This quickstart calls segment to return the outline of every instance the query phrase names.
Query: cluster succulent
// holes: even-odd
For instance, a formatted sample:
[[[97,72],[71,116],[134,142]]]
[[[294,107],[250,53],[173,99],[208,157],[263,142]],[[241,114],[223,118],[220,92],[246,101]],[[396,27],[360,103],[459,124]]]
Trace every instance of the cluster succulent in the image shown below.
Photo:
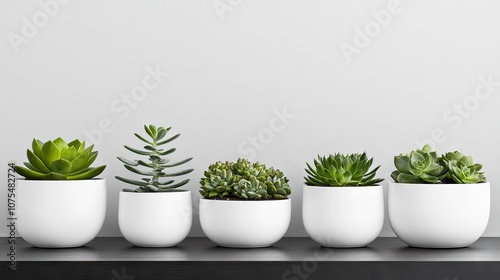
[[[26,167],[20,166],[15,166],[15,171],[22,176],[30,180],[83,180],[90,179],[100,174],[105,169],[105,165],[94,168],[90,167],[97,157],[98,151],[93,151],[93,144],[85,149],[85,141],[80,141],[77,139],[68,143],[59,137],[59,138],[45,142],[45,143],[37,139],[33,139],[32,144],[32,150],[28,149],[27,154],[28,162],[23,162]]]
[[[160,148],[178,138],[181,134],[177,134],[169,138],[164,140],[165,137],[171,128],[157,127],[153,125],[145,125],[144,128],[147,136],[142,136],[136,133],[134,134],[137,138],[146,143],[143,150],[136,149],[125,145],[126,149],[136,154],[147,157],[147,160],[129,160],[122,157],[117,158],[123,163],[125,168],[131,172],[142,176],[141,180],[133,180],[117,176],[114,178],[126,183],[137,186],[137,189],[123,189],[123,191],[130,192],[169,192],[188,183],[189,179],[176,183],[174,179],[161,182],[160,179],[168,177],[175,177],[187,174],[193,171],[193,169],[188,169],[173,173],[165,173],[164,169],[179,166],[193,159],[189,158],[178,162],[172,163],[164,156],[174,153],[177,149],[173,148],[167,150]]]
[[[451,183],[461,184],[478,183],[486,182],[486,179],[481,171],[483,165],[474,163],[471,156],[465,156],[458,151],[450,152],[438,157],[436,152],[427,144],[421,149],[417,149],[406,155],[399,155],[394,158],[394,162],[396,169],[391,175],[395,182],[400,183],[426,183],[430,184]]]
[[[208,170],[204,172],[205,177],[200,179],[200,193],[204,198],[211,199],[231,199],[254,200],[279,199],[286,199],[291,193],[291,189],[288,183],[288,180],[280,170],[272,168],[267,168],[265,165],[258,162],[252,163],[245,159],[239,159],[235,162],[217,162],[209,166]]]
[[[453,182],[459,184],[478,183],[482,183],[486,182],[486,178],[481,171],[483,165],[479,164],[475,164],[471,156],[465,156],[461,153],[457,151],[447,153],[442,156],[442,162],[448,169],[447,177],[446,178],[447,182]]]
[[[304,177],[306,185],[313,186],[371,186],[376,185],[384,179],[375,178],[376,173],[380,166],[370,170],[374,158],[368,159],[366,153],[359,154],[359,153],[345,155],[338,153],[337,154],[326,156],[318,156],[314,161],[314,168],[308,162],[306,170],[308,176]]]

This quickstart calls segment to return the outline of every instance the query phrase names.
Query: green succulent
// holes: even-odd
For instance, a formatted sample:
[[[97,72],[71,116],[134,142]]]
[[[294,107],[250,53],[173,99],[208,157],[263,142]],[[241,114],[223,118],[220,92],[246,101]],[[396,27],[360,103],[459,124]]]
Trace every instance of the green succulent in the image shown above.
[[[481,171],[483,165],[479,164],[475,164],[471,156],[465,156],[461,153],[457,151],[451,152],[442,155],[442,162],[447,166],[448,170],[447,176],[446,178],[449,183],[465,184],[478,183],[482,183],[486,182],[486,178]]]
[[[130,192],[169,192],[188,183],[189,179],[184,180],[178,183],[173,180],[161,182],[160,178],[175,177],[187,174],[193,171],[193,169],[188,169],[173,173],[165,173],[163,169],[177,167],[193,159],[189,158],[175,163],[169,163],[169,161],[165,156],[173,153],[177,150],[173,148],[167,150],[160,148],[178,138],[181,134],[177,134],[167,139],[163,140],[171,128],[157,127],[153,125],[145,126],[144,127],[147,136],[142,136],[136,133],[134,134],[137,138],[146,143],[143,150],[136,149],[125,145],[126,149],[136,154],[147,157],[148,160],[129,160],[122,157],[117,158],[123,163],[125,168],[133,173],[147,177],[142,177],[141,181],[128,179],[118,176],[114,177],[123,182],[133,185],[138,186],[135,190],[129,189],[123,189],[123,191]]]
[[[238,199],[253,200],[276,199],[286,199],[291,192],[288,180],[281,171],[273,168],[266,168],[265,165],[258,162],[252,163],[245,159],[239,159],[235,162],[217,162],[209,166],[208,170],[204,172],[205,177],[200,179],[200,193],[204,198],[211,199]]]
[[[27,157],[29,162],[24,162],[25,167],[19,166],[15,166],[15,171],[22,176],[30,180],[83,180],[90,179],[100,174],[105,169],[105,165],[93,168],[89,166],[96,160],[98,152],[93,150],[94,144],[85,149],[85,141],[75,140],[67,144],[61,137],[45,142],[45,143],[37,139],[33,139],[32,144],[32,150],[27,149]]]
[[[373,162],[373,158],[368,159],[366,153],[358,154],[359,153],[343,155],[338,153],[334,155],[324,156],[319,156],[314,162],[314,167],[306,163],[307,167],[306,171],[308,176],[304,177],[306,185],[313,186],[372,186],[377,184],[384,179],[375,178],[376,173],[380,166],[378,166],[370,171],[370,168]]]
[[[250,181],[242,179],[234,185],[234,195],[240,198],[245,199],[256,200],[263,199],[267,199],[269,196],[266,185],[259,181],[255,177],[251,177]]]
[[[395,156],[394,161],[396,169],[391,175],[395,182],[400,183],[428,183],[433,184],[442,183],[442,181],[447,175],[448,169],[437,156],[436,152],[428,145],[425,145],[421,150],[417,149],[406,155]]]

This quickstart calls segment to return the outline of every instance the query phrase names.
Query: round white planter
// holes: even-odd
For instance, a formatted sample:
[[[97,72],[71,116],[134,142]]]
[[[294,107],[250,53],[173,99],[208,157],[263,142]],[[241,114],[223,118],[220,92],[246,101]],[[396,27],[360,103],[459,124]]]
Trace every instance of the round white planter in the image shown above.
[[[407,244],[414,247],[435,248],[456,248],[468,246],[481,237],[488,223],[490,210],[490,183],[472,184],[411,184],[389,183],[388,196],[388,208],[390,224],[398,237]]]
[[[284,235],[289,227],[291,215],[291,199],[258,201],[236,201],[214,200],[200,198],[200,220],[202,229],[208,238],[220,246],[226,247],[245,248],[268,247],[281,239]]]
[[[313,240],[326,247],[364,247],[375,239],[381,231],[384,221],[384,199],[383,186],[376,186],[356,187],[354,186],[342,187],[309,186],[305,185],[303,191],[303,221],[306,231]]]
[[[104,221],[106,212],[106,186],[105,179],[44,181],[40,180],[26,180],[18,179],[17,184],[17,229],[22,238],[35,247],[57,248],[80,247],[94,239],[100,231]]]
[[[180,191],[150,193],[120,192],[119,199],[119,228],[125,239],[136,246],[143,247],[170,247],[175,246],[186,238],[191,228],[192,222],[192,206],[191,191],[185,190]]]

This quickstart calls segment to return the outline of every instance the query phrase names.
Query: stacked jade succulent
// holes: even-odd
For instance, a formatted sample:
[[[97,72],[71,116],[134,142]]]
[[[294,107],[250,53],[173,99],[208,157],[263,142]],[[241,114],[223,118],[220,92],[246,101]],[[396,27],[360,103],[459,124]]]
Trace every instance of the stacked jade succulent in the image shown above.
[[[314,164],[313,168],[308,162],[306,171],[308,176],[304,177],[306,185],[313,186],[373,186],[383,181],[383,179],[375,178],[376,173],[380,166],[375,167],[374,169],[370,170],[373,162],[373,158],[368,159],[367,154],[366,153],[343,154],[337,153],[337,154],[325,156],[319,156],[314,160]]]
[[[200,193],[205,199],[240,200],[257,200],[286,199],[291,193],[291,189],[288,183],[288,179],[284,175],[279,169],[269,168],[259,162],[253,163],[245,159],[239,159],[235,162],[217,162],[209,166],[208,170],[204,172],[205,177],[200,179]]]
[[[43,142],[37,139],[33,139],[32,144],[32,150],[28,149],[27,154],[28,162],[23,162],[26,167],[20,166],[13,167],[17,173],[29,180],[85,180],[93,178],[102,173],[106,166],[90,167],[97,157],[98,152],[93,150],[94,145],[85,148],[85,141],[75,140],[68,143],[60,137],[56,139]]]
[[[406,155],[395,156],[394,161],[396,169],[391,175],[395,182],[400,183],[455,184],[461,184],[484,183],[486,179],[482,171],[482,164],[474,163],[471,156],[465,156],[458,151],[446,153],[438,157],[437,153],[427,144],[421,149],[415,150]]]
[[[168,173],[164,172],[165,169],[179,166],[193,159],[189,158],[175,163],[169,163],[169,160],[164,156],[172,154],[177,148],[171,148],[167,150],[161,148],[165,145],[178,138],[181,134],[177,134],[169,138],[164,139],[171,128],[157,127],[153,125],[143,125],[147,136],[142,136],[136,133],[134,135],[140,140],[145,143],[144,150],[140,150],[126,145],[124,147],[128,150],[134,153],[147,158],[147,160],[129,160],[122,157],[117,158],[123,163],[125,168],[133,173],[142,176],[141,181],[137,180],[129,179],[118,176],[114,178],[126,183],[137,186],[137,189],[122,189],[126,192],[170,192],[188,183],[190,179],[186,179],[178,183],[173,180],[161,181],[159,179],[175,177],[187,174],[193,171],[193,169],[188,169],[172,173]]]

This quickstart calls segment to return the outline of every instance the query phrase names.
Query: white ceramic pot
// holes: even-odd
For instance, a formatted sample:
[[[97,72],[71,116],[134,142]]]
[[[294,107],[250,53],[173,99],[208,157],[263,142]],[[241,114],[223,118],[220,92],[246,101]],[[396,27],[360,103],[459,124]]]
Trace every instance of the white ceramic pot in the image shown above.
[[[16,186],[18,203],[17,208],[17,229],[22,238],[35,247],[58,248],[79,247],[84,245],[96,237],[102,227],[106,213],[106,184],[105,179],[73,180],[58,180],[54,181],[32,180],[25,180],[19,179]]]
[[[268,247],[281,239],[284,235],[289,227],[291,215],[291,199],[256,201],[246,201],[240,200],[236,201],[214,200],[200,198],[200,218],[201,226],[206,236],[211,240],[220,246],[226,247],[245,248]]]
[[[490,183],[472,184],[411,184],[389,183],[388,196],[388,209],[390,223],[395,233],[402,241],[411,246],[429,248],[455,248],[468,246],[481,237],[488,223],[490,210]]]
[[[311,186],[306,185],[303,189],[303,223],[308,234],[313,240],[326,247],[361,247],[365,246],[374,240],[380,234],[384,221],[384,199],[383,186],[373,186],[357,187],[353,186],[339,187]]]
[[[175,246],[186,238],[191,228],[192,222],[192,204],[191,191],[184,190],[169,192],[142,193],[130,192],[120,192],[119,199],[119,227],[121,232],[126,240],[135,245],[141,247],[170,247]]]

